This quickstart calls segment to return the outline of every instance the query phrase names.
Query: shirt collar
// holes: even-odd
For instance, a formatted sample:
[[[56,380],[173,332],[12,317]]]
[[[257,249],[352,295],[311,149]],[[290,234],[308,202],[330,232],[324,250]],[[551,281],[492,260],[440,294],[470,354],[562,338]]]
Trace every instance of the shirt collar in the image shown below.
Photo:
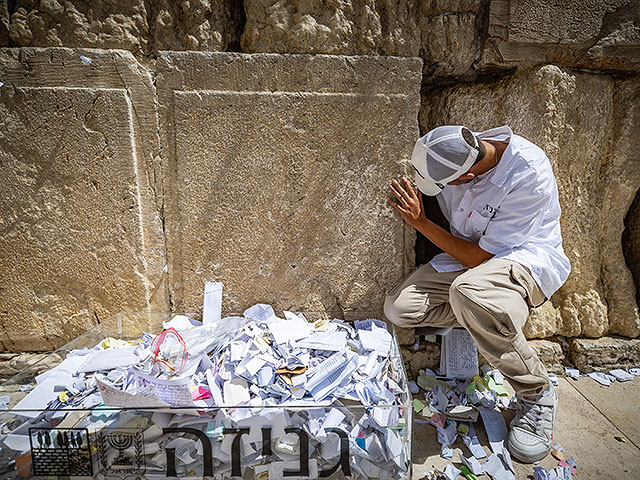
[[[489,140],[501,142],[508,141],[508,144],[502,155],[500,162],[496,165],[494,174],[489,177],[489,181],[500,188],[506,179],[508,174],[513,169],[513,162],[506,161],[513,155],[513,132],[509,126],[502,126],[480,132],[473,132],[480,140]]]

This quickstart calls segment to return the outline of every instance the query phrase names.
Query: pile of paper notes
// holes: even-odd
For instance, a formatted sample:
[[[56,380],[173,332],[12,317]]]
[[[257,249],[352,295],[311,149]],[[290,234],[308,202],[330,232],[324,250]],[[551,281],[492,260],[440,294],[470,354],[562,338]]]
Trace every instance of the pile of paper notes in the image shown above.
[[[515,474],[506,443],[508,433],[505,421],[499,408],[510,408],[512,399],[503,384],[504,379],[500,372],[483,365],[481,376],[477,367],[469,366],[473,361],[462,363],[455,372],[448,366],[449,377],[440,376],[428,369],[421,371],[416,383],[410,381],[410,387],[414,397],[414,409],[418,415],[415,421],[429,423],[436,428],[438,441],[441,445],[441,456],[450,460],[453,458],[453,445],[459,435],[471,455],[467,457],[460,455],[462,474],[482,475],[486,474],[495,480],[515,480]],[[478,439],[473,425],[481,417],[493,452],[488,456]],[[444,472],[433,472],[433,478],[456,479],[461,471],[450,464]],[[420,400],[420,388],[424,389],[424,400]],[[450,353],[457,350],[450,348]]]
[[[350,322],[337,319],[310,320],[298,313],[286,312],[279,318],[270,306],[260,304],[246,310],[242,316],[220,318],[221,291],[214,285],[206,286],[203,323],[179,314],[164,324],[163,332],[148,332],[134,342],[107,338],[94,347],[73,351],[57,367],[39,376],[35,388],[11,410],[10,421],[5,417],[0,437],[2,459],[14,463],[16,472],[29,458],[35,472],[41,451],[49,445],[49,428],[64,429],[58,448],[83,447],[82,428],[88,432],[87,443],[95,441],[92,473],[139,473],[144,469],[146,478],[187,475],[270,479],[336,477],[340,475],[370,479],[405,478],[410,470],[410,397],[397,344],[384,322],[372,319]],[[118,433],[118,441],[101,447],[98,440]],[[136,447],[135,431],[139,432],[141,447]],[[80,432],[68,437],[67,429]],[[123,435],[135,435],[125,442]],[[111,453],[99,452],[108,447]]]

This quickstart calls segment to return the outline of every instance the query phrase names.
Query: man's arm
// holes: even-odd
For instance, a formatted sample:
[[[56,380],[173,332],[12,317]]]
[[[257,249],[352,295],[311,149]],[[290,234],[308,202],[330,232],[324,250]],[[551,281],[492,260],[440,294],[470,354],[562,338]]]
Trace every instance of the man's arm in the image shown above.
[[[495,255],[480,248],[476,243],[456,237],[425,217],[421,191],[416,194],[407,179],[403,177],[402,184],[393,179],[390,189],[398,201],[397,203],[389,199],[389,203],[397,210],[408,224],[415,228],[428,239],[444,251],[468,267],[474,268]]]
[[[479,247],[476,243],[456,237],[428,219],[425,218],[413,225],[416,229],[437,246],[457,260],[470,268],[474,268],[495,255],[488,252]],[[421,201],[421,194],[419,191],[420,199]]]

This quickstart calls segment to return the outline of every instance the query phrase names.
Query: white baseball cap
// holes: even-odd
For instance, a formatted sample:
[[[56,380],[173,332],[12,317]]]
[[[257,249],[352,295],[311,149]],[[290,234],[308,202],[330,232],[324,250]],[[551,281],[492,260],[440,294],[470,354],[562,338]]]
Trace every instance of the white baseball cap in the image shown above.
[[[430,196],[435,196],[443,190],[448,182],[455,180],[468,171],[478,158],[480,148],[479,141],[476,137],[468,128],[461,126],[441,126],[430,131],[424,136],[417,140],[413,150],[411,162],[416,172],[415,179],[416,185],[423,194]]]

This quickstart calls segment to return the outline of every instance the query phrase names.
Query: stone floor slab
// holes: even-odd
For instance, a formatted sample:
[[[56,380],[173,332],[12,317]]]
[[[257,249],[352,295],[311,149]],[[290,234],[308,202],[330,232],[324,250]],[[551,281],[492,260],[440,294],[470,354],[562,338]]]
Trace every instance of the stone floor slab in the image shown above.
[[[577,478],[581,480],[614,480],[636,478],[633,476],[640,466],[640,449],[634,444],[634,440],[606,418],[590,401],[603,402],[605,392],[595,395],[587,382],[594,382],[590,379],[581,379],[576,383],[560,377],[558,389],[560,411],[554,434],[554,440],[563,446],[566,457],[574,457],[579,463]],[[414,471],[413,479],[420,480],[430,468],[443,469],[450,462],[440,456],[440,449],[435,428],[430,425],[414,423],[413,452]],[[637,399],[640,394],[640,380],[636,380],[621,388],[609,390],[609,404],[618,402],[620,413],[626,407],[630,413],[627,420],[631,424],[637,425],[640,421],[637,415]],[[533,466],[514,461],[517,479],[532,479]],[[459,454],[470,455],[459,437],[454,446],[453,465],[460,467]],[[480,420],[475,425],[481,445],[489,452],[487,437]],[[557,461],[549,454],[539,465],[549,470],[557,465]],[[626,427],[630,435],[635,435],[637,426]],[[514,413],[507,411],[505,417],[508,424]],[[615,439],[616,436],[626,437],[624,443]],[[578,388],[587,392],[588,400]],[[615,422],[619,421],[614,415]]]
[[[640,403],[638,399],[640,395],[640,379],[636,379],[626,382],[615,382],[609,387],[604,386],[589,378],[582,378],[570,381],[571,385],[577,390],[604,416],[631,441],[640,448]],[[637,463],[640,467],[640,459]]]

